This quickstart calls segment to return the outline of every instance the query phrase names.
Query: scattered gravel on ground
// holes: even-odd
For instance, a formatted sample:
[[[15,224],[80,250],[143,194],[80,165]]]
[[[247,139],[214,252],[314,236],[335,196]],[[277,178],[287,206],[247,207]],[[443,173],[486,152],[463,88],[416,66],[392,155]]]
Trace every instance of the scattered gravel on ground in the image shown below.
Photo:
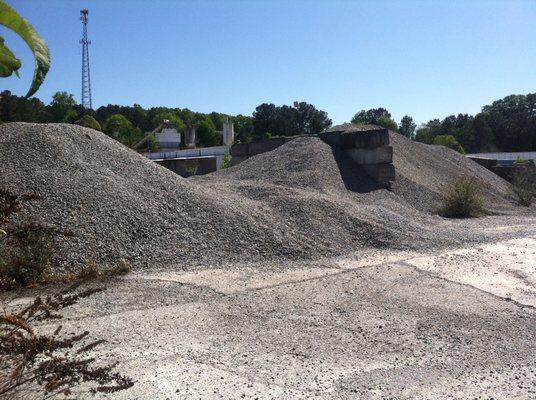
[[[396,134],[392,135],[397,175],[392,191],[379,188],[342,152],[313,137],[298,138],[271,152],[254,157],[232,168],[205,176],[185,179],[148,160],[99,132],[74,125],[11,123],[0,126],[1,187],[6,187],[17,193],[37,192],[43,199],[27,205],[26,216],[72,232],[75,236],[59,240],[60,251],[57,259],[64,268],[73,268],[88,260],[111,263],[121,256],[130,259],[136,267],[170,265],[181,266],[252,262],[264,260],[295,260],[337,255],[373,248],[409,249],[426,247],[433,243],[445,246],[475,239],[463,234],[450,223],[429,212],[436,203],[443,184],[457,177],[470,174],[483,183],[486,197],[491,199],[494,207],[506,211],[511,210],[506,182],[464,157],[448,149],[415,143]]]

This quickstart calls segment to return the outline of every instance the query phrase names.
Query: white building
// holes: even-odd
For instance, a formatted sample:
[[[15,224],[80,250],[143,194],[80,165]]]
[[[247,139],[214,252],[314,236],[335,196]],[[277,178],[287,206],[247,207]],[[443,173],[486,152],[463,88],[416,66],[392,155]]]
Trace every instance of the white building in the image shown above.
[[[159,132],[155,134],[158,145],[159,151],[163,152],[168,151],[177,151],[180,147],[181,141],[181,137],[180,132],[179,134],[175,128],[165,127]]]

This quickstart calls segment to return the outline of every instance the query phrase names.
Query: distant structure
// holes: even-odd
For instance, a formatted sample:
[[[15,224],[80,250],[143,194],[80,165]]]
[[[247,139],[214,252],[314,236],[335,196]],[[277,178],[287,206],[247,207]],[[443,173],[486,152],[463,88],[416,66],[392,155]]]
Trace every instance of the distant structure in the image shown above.
[[[80,42],[82,45],[82,72],[81,95],[81,102],[83,107],[92,109],[92,99],[91,92],[90,75],[89,58],[88,45],[92,42],[88,38],[87,30],[88,18],[88,10],[83,8],[80,12],[80,19],[83,25],[83,36]]]
[[[226,146],[231,146],[234,142],[234,126],[232,122],[230,121],[228,117],[226,117],[226,121],[223,124],[223,144]]]
[[[160,132],[154,133],[158,144],[158,148],[160,152],[175,151],[179,150],[181,146],[181,136],[168,120],[165,120],[163,124]]]
[[[194,149],[196,145],[196,131],[195,126],[190,124],[186,127],[185,134],[185,138],[184,142],[187,149]]]

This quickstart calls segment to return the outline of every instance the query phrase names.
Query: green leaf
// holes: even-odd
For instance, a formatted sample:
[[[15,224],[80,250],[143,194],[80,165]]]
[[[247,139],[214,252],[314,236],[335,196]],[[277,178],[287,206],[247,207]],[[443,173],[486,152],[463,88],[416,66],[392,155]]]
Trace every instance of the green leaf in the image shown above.
[[[20,60],[16,58],[9,48],[4,44],[4,38],[0,37],[0,77],[7,77],[11,76],[14,72],[18,75],[18,70],[21,66]]]
[[[2,0],[0,0],[0,24],[9,28],[22,37],[32,51],[35,59],[35,70],[31,86],[26,96],[31,96],[37,91],[44,79],[50,67],[50,53],[46,42],[42,39],[29,22],[23,18],[12,8]],[[11,54],[12,59],[16,57],[4,46],[2,47],[10,53],[0,50],[4,54]],[[0,68],[3,68],[3,59],[0,59]]]

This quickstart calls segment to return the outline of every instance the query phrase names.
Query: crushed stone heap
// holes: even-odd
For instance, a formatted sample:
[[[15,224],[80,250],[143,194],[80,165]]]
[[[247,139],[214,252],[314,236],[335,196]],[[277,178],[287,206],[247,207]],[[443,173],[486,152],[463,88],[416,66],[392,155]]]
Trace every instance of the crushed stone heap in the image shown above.
[[[469,175],[480,181],[494,208],[506,210],[511,207],[507,196],[508,184],[484,168],[449,149],[416,143],[390,132],[397,177],[391,191],[380,188],[346,153],[314,137],[297,138],[270,152],[253,157],[234,167],[204,176],[185,179],[141,156],[100,132],[74,125],[10,123],[0,125],[0,185],[16,193],[35,192],[43,199],[26,204],[23,216],[74,233],[73,237],[59,238],[57,260],[62,269],[73,269],[89,260],[105,263],[124,257],[132,261],[135,268],[207,266],[229,263],[315,259],[321,257],[342,255],[372,248],[391,248],[406,249],[430,246],[430,242],[448,245],[472,240],[442,224],[444,220],[431,212],[444,184],[457,177]]]

